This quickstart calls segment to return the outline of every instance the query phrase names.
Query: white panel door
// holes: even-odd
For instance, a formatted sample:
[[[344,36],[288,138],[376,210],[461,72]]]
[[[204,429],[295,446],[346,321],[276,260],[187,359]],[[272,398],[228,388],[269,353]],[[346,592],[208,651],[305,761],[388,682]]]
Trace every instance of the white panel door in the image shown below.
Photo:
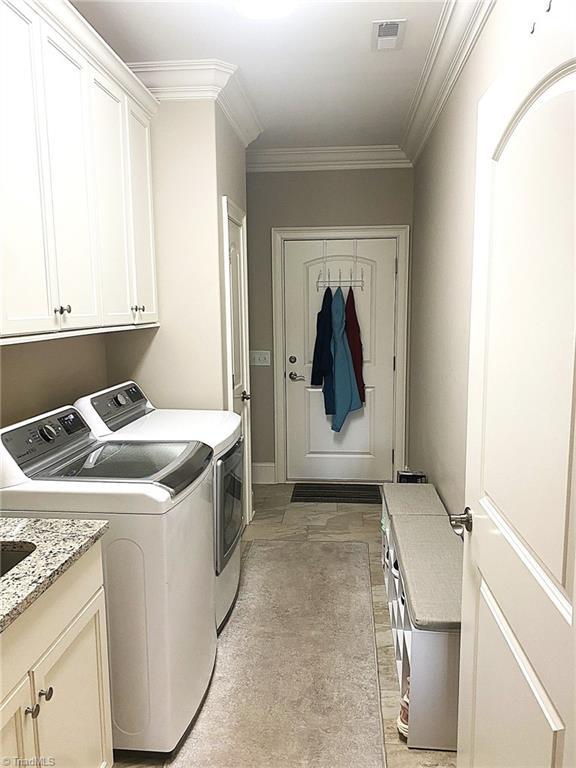
[[[89,137],[87,121],[89,114],[88,89],[88,65],[76,49],[47,25],[43,25],[43,59],[53,216],[58,276],[59,302],[63,309],[61,320],[63,330],[100,325],[100,317],[95,258],[95,224],[91,218],[91,203],[89,185]]]
[[[98,259],[102,307],[102,321],[104,325],[124,325],[133,323],[133,285],[131,255],[129,246],[127,185],[128,179],[128,146],[126,130],[126,96],[114,82],[93,68],[90,73],[91,124],[94,191],[96,208]]]
[[[393,238],[378,239],[304,240],[286,241],[284,245],[285,297],[285,370],[287,441],[287,479],[343,480],[380,482],[393,480],[394,402],[394,359],[397,239]],[[362,339],[364,362],[363,372],[366,389],[366,406],[349,415],[340,433],[331,431],[331,417],[325,415],[322,389],[310,385],[316,330],[316,316],[322,304],[324,285],[317,286],[317,281],[331,281],[333,294],[341,281],[345,300],[351,275],[354,282],[364,279],[364,285],[353,288]],[[300,378],[292,381],[290,373]]]
[[[44,213],[47,203],[45,130],[40,118],[43,110],[40,58],[39,18],[20,0],[1,0],[0,5],[0,89],[4,106],[0,127],[0,272],[2,286],[0,330],[2,334],[16,334],[59,330],[61,316],[53,311],[57,301],[57,285],[52,243]]]
[[[244,441],[244,496],[245,522],[249,523],[253,515],[252,490],[251,413],[248,316],[248,287],[247,283],[246,224],[245,213],[224,197],[224,221],[227,228],[228,260],[229,272],[227,289],[228,295],[228,331],[229,335],[228,352],[229,366],[232,376],[231,389],[233,410],[241,416]]]
[[[459,768],[571,768],[575,767],[576,635],[574,628],[575,555],[574,388],[576,244],[574,232],[575,190],[576,83],[574,37],[574,3],[554,3],[548,15],[542,10],[531,37],[527,31],[526,50],[516,52],[522,64],[496,82],[479,104],[476,206],[467,454],[466,503],[470,509],[472,528],[465,535],[458,759]]]
[[[158,319],[153,218],[150,143],[150,121],[143,111],[129,99],[128,104],[128,118],[130,157],[130,179],[132,218],[132,243],[135,274],[134,278],[137,309],[133,317],[136,323],[156,322]]]
[[[37,722],[40,750],[42,755],[51,757],[58,768],[111,768],[113,763],[107,653],[104,593],[101,589],[31,671],[35,690],[41,709]],[[46,691],[49,695],[41,695],[40,691]]]

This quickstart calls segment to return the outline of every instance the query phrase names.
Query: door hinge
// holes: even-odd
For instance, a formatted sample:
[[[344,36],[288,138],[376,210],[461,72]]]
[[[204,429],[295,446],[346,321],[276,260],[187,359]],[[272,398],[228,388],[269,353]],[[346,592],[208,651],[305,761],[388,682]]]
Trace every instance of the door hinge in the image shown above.
[[[395,373],[396,369],[396,356],[394,356],[393,359],[393,370]]]
[[[395,260],[395,273],[397,276],[398,272],[398,257],[396,257]]]
[[[236,375],[232,374],[232,380],[233,390],[235,387],[235,376]]]
[[[396,450],[392,449],[392,463],[394,467],[395,457],[395,451]]]

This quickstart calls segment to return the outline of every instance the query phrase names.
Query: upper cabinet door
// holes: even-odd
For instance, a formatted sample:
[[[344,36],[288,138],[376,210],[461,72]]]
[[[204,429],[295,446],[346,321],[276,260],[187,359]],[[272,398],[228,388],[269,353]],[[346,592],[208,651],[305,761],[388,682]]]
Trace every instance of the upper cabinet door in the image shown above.
[[[89,67],[78,51],[47,25],[43,24],[43,58],[52,204],[59,293],[59,301],[63,311],[61,318],[62,330],[96,326],[100,325],[100,312],[95,263],[95,222],[91,218],[93,211],[90,198],[89,175],[90,162],[87,117],[89,113],[88,95]]]
[[[90,94],[94,191],[97,223],[97,241],[102,309],[102,321],[104,325],[124,325],[133,323],[135,299],[133,295],[132,263],[129,244],[128,171],[129,164],[126,125],[126,96],[114,82],[96,70],[90,70]]]
[[[0,0],[0,91],[5,109],[0,125],[0,222],[0,278],[2,283],[0,330],[2,334],[19,334],[59,330],[61,316],[53,311],[58,301],[53,255],[45,214],[46,206],[46,154],[40,117],[43,111],[39,61],[40,55],[39,20],[27,6],[17,0]]]
[[[128,100],[128,118],[131,170],[130,174],[132,218],[132,243],[134,259],[137,310],[135,316],[135,323],[144,323],[157,321],[158,317],[155,264],[150,147],[150,122],[148,117],[133,101]]]

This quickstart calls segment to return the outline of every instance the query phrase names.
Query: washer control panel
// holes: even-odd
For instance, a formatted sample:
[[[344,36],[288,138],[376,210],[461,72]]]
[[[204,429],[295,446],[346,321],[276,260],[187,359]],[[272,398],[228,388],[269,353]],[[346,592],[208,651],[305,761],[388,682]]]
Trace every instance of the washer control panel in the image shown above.
[[[91,398],[92,407],[110,430],[115,431],[143,416],[151,410],[146,397],[138,385],[132,382]]]
[[[7,431],[2,434],[2,442],[8,452],[20,467],[33,463],[74,447],[77,443],[82,442],[90,435],[90,430],[88,425],[77,410],[73,408],[65,408],[47,417],[41,417],[37,420],[28,424]]]

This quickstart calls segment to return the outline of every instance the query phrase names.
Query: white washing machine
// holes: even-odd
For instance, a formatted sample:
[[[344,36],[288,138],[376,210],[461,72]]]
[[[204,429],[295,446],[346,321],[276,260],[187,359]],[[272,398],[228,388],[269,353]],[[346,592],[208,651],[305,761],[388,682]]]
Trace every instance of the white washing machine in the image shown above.
[[[233,608],[239,585],[240,573],[240,540],[244,525],[243,485],[244,461],[240,416],[232,411],[175,409],[156,409],[135,382],[129,381],[78,399],[74,405],[81,412],[94,434],[99,436],[114,435],[119,439],[140,440],[201,440],[214,450],[214,516],[215,566],[216,579],[215,592],[217,628],[221,629]]]
[[[182,441],[131,442],[114,436],[97,440],[76,408],[66,407],[0,430],[0,498],[3,515],[51,517],[106,518],[111,525],[102,540],[109,634],[114,748],[170,753],[178,746],[199,709],[209,685],[216,656],[216,638],[213,559],[212,448],[200,442]]]

